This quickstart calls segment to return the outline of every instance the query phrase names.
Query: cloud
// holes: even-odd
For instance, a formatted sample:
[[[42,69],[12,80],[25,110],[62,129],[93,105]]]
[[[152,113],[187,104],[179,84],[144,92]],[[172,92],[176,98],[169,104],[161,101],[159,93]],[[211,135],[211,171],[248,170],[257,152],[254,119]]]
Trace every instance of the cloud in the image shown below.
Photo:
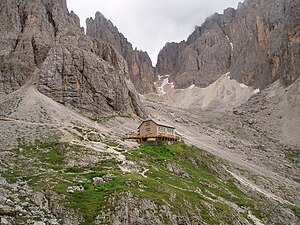
[[[174,41],[178,42],[187,38],[191,34],[194,29],[195,25],[200,25],[204,22],[205,18],[216,12],[222,13],[227,7],[236,7],[240,0],[184,0],[162,0],[158,1],[148,0],[91,0],[87,1],[77,0],[68,0],[69,10],[72,10],[80,17],[82,26],[85,26],[85,20],[89,17],[94,17],[96,11],[100,11],[105,17],[113,22],[124,35],[131,42],[133,46],[148,52],[153,62],[156,63],[157,56],[160,49],[164,46],[166,42],[170,42]]]

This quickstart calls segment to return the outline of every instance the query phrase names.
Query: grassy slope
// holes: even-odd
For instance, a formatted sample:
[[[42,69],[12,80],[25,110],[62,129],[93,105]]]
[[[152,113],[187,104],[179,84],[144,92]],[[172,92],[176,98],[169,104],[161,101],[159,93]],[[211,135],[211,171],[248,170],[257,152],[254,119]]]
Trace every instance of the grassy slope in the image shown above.
[[[50,189],[67,197],[62,203],[67,207],[78,209],[82,214],[85,220],[84,224],[92,224],[99,212],[105,207],[110,207],[109,203],[104,199],[113,193],[131,192],[142,199],[148,199],[159,205],[170,205],[174,214],[179,215],[194,214],[198,215],[200,221],[204,221],[209,224],[220,224],[220,222],[231,224],[237,219],[236,215],[249,220],[245,212],[238,213],[227,201],[233,203],[239,207],[249,210],[257,217],[267,222],[270,215],[265,214],[261,203],[249,197],[236,185],[236,181],[224,171],[219,160],[200,149],[180,143],[175,145],[158,147],[144,146],[126,152],[126,158],[148,170],[144,176],[138,173],[122,173],[119,168],[118,163],[115,159],[107,159],[95,164],[82,167],[66,167],[66,158],[79,154],[89,154],[90,150],[66,143],[52,142],[50,143],[38,143],[34,147],[22,146],[15,152],[17,157],[13,157],[15,168],[1,174],[11,183],[20,180],[27,181],[29,185],[37,191],[41,191]],[[113,174],[116,178],[109,182],[95,186],[92,185],[92,177],[104,177],[107,174]],[[73,195],[66,191],[68,187],[82,185],[85,191],[76,191]],[[175,172],[170,170],[168,165],[177,168]],[[293,209],[295,212],[299,212],[299,208]],[[215,213],[210,212],[212,207]],[[201,216],[196,212],[201,211]],[[27,166],[30,161],[31,167]],[[167,222],[169,218],[164,218]]]

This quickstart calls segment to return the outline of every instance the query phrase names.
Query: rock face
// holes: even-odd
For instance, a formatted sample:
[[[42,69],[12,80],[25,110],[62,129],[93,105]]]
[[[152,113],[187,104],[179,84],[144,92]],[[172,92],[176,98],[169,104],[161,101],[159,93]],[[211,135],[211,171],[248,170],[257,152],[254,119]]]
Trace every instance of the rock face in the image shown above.
[[[286,85],[288,85],[295,81],[299,75],[299,64],[297,60],[300,56],[300,47],[299,24],[299,10],[300,6],[299,1],[291,0],[276,0],[275,2],[270,0],[248,0],[239,4],[237,10],[230,8],[226,9],[222,15],[216,13],[210,17],[203,23],[201,27],[197,27],[187,40],[180,43],[175,43],[167,44],[161,51],[158,57],[157,70],[159,75],[171,74],[171,78],[177,88],[184,88],[194,83],[198,86],[204,87],[213,82],[223,74],[231,72],[230,76],[241,83],[263,89],[270,84],[279,79]]]
[[[79,19],[73,12],[69,13],[66,4],[66,0],[37,0],[33,2],[28,0],[18,1],[5,0],[0,3],[1,10],[0,15],[0,59],[0,92],[8,94],[20,88],[29,81],[36,86],[40,92],[65,105],[78,110],[88,116],[98,116],[117,113],[140,113],[135,92],[127,78],[127,65],[123,58],[110,44],[90,38],[84,35],[81,28]]]
[[[113,45],[124,58],[128,65],[128,70],[130,78],[137,90],[141,93],[146,93],[150,92],[154,90],[154,86],[153,84],[156,78],[155,74],[155,70],[153,66],[150,58],[147,52],[144,52],[133,48],[131,44],[127,40],[122,33],[120,33],[110,20],[107,20],[100,12],[96,12],[95,19],[90,18],[86,20],[87,35],[104,41],[109,43]]]

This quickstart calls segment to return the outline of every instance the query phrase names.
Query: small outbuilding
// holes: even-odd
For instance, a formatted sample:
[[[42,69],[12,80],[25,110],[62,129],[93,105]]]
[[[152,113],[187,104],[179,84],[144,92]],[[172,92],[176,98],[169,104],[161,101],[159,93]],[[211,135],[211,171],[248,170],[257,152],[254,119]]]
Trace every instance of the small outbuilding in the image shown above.
[[[138,135],[134,135],[125,137],[124,139],[135,139],[139,141],[137,142],[150,143],[155,143],[162,142],[165,144],[173,143],[179,141],[181,141],[181,136],[178,135],[174,126],[171,125],[165,121],[159,119],[155,119],[151,118],[150,119],[144,120],[140,125],[138,128]]]

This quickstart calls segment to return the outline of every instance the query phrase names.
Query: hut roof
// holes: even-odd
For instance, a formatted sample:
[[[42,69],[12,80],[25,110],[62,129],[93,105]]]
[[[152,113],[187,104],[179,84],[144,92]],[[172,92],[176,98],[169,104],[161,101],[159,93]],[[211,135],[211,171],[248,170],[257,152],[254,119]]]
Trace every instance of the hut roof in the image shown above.
[[[175,129],[175,127],[167,122],[160,119],[156,119],[150,118],[148,119],[143,121],[139,127],[145,122],[149,121],[153,121],[155,124],[166,127],[173,128]]]

